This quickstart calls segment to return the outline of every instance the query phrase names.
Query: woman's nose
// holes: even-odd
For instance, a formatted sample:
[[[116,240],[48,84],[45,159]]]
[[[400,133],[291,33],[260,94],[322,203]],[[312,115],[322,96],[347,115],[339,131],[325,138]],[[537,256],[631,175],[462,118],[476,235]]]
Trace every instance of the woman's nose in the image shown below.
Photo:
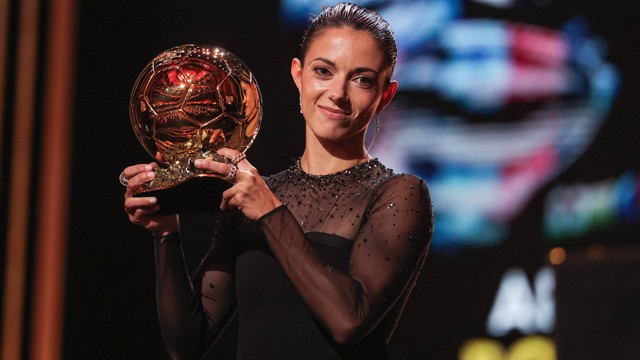
[[[336,103],[342,103],[348,100],[348,93],[347,89],[348,83],[346,79],[335,78],[330,87],[329,92],[329,98]]]

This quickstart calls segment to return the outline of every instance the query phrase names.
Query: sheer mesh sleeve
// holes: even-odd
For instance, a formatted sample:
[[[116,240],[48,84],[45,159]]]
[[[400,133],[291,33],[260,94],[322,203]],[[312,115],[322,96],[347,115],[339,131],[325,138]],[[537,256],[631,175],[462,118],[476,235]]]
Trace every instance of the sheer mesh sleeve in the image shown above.
[[[156,261],[156,293],[159,323],[164,344],[170,356],[175,359],[192,358],[205,352],[211,344],[224,328],[227,319],[233,314],[234,304],[233,272],[234,266],[230,259],[234,259],[233,250],[229,242],[222,240],[229,227],[225,223],[229,223],[228,219],[221,218],[212,247],[196,272],[194,279],[198,281],[195,287],[187,270],[178,233],[154,241]]]
[[[315,218],[324,232],[335,234],[354,234],[349,239],[354,241],[347,273],[334,270],[323,263],[305,239],[305,234],[295,214],[299,213],[295,205],[279,207],[259,220],[262,229],[274,254],[300,296],[316,318],[326,329],[337,343],[352,344],[366,336],[404,293],[409,290],[408,284],[413,280],[422,263],[432,235],[433,214],[430,197],[425,182],[412,175],[394,175],[376,185],[374,191],[369,191],[369,196],[360,196],[355,193],[339,197],[347,200],[337,204],[321,203],[307,205],[304,218]]]

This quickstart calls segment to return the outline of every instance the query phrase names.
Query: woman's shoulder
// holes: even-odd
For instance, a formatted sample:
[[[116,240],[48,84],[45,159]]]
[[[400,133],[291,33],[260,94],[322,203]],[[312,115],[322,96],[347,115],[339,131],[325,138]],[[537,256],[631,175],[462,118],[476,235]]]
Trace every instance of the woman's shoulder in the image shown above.
[[[423,184],[427,185],[423,178],[419,177],[419,176],[412,173],[395,173],[395,171],[389,179],[391,181],[402,181],[406,183],[416,185]]]
[[[376,189],[377,195],[373,198],[384,203],[392,203],[397,204],[401,203],[420,208],[423,210],[432,210],[432,199],[426,181],[417,175],[410,173],[394,173],[389,176],[381,180]]]
[[[396,188],[409,190],[413,190],[417,189],[426,191],[428,194],[428,187],[426,181],[422,178],[417,175],[410,173],[397,173],[393,172],[387,177],[381,180],[381,184],[386,188]]]

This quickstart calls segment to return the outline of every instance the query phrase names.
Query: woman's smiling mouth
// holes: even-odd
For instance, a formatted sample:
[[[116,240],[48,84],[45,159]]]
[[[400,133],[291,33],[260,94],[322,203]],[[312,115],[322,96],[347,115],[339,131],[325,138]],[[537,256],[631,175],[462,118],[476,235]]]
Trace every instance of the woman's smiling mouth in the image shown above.
[[[330,107],[326,106],[319,105],[318,107],[324,115],[331,119],[338,120],[342,120],[346,118],[350,115],[350,112],[347,112],[343,110]]]

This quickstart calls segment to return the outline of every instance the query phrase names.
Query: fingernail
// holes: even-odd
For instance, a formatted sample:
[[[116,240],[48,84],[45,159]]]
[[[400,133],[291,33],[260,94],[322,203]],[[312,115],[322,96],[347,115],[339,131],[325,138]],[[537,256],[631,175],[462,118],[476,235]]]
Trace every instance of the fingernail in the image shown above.
[[[157,202],[157,198],[153,197],[148,200],[149,204],[155,204]]]
[[[151,165],[146,165],[145,167],[145,171],[152,171],[153,169]]]
[[[204,164],[203,163],[204,161],[200,159],[196,159],[194,163],[196,166],[200,166]]]
[[[147,174],[147,178],[149,178],[150,179],[155,177],[155,173],[153,172],[148,172]]]

